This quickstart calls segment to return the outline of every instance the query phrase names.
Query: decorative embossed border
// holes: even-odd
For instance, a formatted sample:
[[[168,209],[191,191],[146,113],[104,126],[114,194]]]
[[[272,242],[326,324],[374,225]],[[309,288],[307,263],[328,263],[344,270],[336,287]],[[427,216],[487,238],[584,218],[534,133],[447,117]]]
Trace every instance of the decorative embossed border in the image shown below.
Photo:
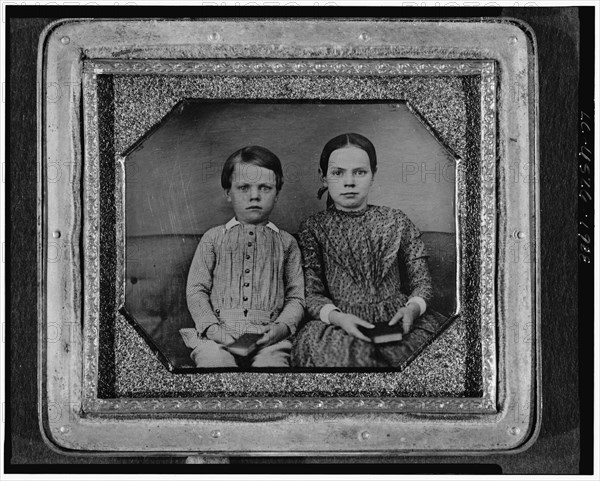
[[[429,61],[351,60],[339,61],[291,60],[145,61],[96,61],[84,61],[83,72],[85,159],[85,171],[84,252],[86,269],[84,289],[86,293],[84,309],[84,360],[83,408],[86,413],[171,412],[221,412],[257,410],[327,411],[331,410],[463,413],[496,412],[496,393],[497,371],[495,300],[496,204],[495,189],[496,155],[496,77],[494,61]],[[481,78],[481,137],[480,141],[481,195],[480,277],[482,382],[483,394],[481,398],[332,398],[247,398],[133,399],[98,399],[100,313],[99,308],[100,272],[100,243],[98,220],[101,200],[99,170],[99,124],[97,75],[158,74],[238,76],[261,75],[322,75],[383,77],[397,75],[408,76],[447,75],[451,76],[476,75]],[[125,245],[123,191],[125,182],[123,160],[118,156],[115,162],[117,218],[117,253],[116,286],[117,305],[122,305],[124,298]],[[459,212],[465,209],[459,202],[466,202],[464,173],[458,167],[456,181]]]
[[[55,449],[100,454],[108,453],[185,454],[201,452],[226,455],[335,454],[365,453],[401,455],[411,453],[476,454],[486,450],[507,453],[525,449],[535,440],[540,426],[539,256],[538,199],[537,64],[535,35],[527,25],[510,19],[477,19],[462,21],[339,19],[331,20],[309,19],[61,20],[50,25],[40,37],[38,72],[39,186],[39,390],[40,422],[44,439]],[[97,399],[100,306],[98,276],[102,267],[99,249],[100,205],[97,155],[99,147],[97,75],[111,72],[124,74],[215,75],[316,75],[385,77],[391,75],[480,75],[480,122],[482,163],[479,198],[481,273],[481,347],[484,390],[482,398],[423,398],[165,399]],[[529,183],[509,182],[514,162],[532,177]],[[529,262],[510,263],[510,247],[531,251]],[[61,249],[63,264],[51,261],[49,249]],[[50,181],[49,170],[59,166],[65,175]],[[57,87],[69,93],[50,100]],[[117,264],[124,265],[123,252],[117,252]],[[123,290],[116,284],[115,298],[119,300]],[[114,195],[121,196],[122,188],[117,181]],[[121,163],[114,174],[123,175]]]
[[[408,76],[425,75],[481,75],[492,76],[489,80],[494,80],[494,62],[487,60],[468,61],[464,60],[433,60],[421,61],[399,60],[345,60],[341,61],[323,60],[229,60],[205,60],[201,61],[183,60],[142,61],[138,60],[92,60],[84,62],[84,72],[95,74],[162,74],[239,76],[260,75],[292,75],[381,76],[404,75]]]

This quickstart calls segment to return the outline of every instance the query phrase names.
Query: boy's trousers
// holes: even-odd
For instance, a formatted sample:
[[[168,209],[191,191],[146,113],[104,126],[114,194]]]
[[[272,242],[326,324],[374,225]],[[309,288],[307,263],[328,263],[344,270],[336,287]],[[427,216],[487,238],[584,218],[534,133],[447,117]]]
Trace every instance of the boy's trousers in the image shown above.
[[[238,367],[235,357],[221,344],[209,339],[199,336],[197,330],[192,327],[179,330],[186,345],[192,349],[191,357],[197,367],[207,368],[228,367]],[[249,363],[250,367],[289,367],[292,344],[288,338],[276,343],[258,349],[254,354],[250,356]],[[235,340],[245,333],[265,333],[271,325],[269,318],[259,321],[253,321],[234,319],[221,319],[224,328]]]
[[[225,349],[223,345],[208,339],[201,339],[199,345],[192,351],[191,356],[197,367],[209,368],[224,367],[238,367],[235,358],[230,352]],[[284,340],[262,348],[255,352],[251,357],[250,363],[251,367],[290,367],[289,361],[292,344],[288,339]]]

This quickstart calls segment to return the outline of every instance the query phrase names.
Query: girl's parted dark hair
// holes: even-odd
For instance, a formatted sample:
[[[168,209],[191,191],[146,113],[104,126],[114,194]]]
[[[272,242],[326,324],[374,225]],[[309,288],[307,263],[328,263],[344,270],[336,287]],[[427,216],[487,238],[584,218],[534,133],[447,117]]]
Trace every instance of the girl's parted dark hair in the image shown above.
[[[337,136],[328,141],[324,147],[320,159],[320,169],[322,176],[326,175],[331,154],[336,150],[350,146],[358,148],[366,152],[369,158],[371,173],[375,174],[377,170],[377,160],[375,148],[371,141],[363,135],[355,133],[346,133]],[[320,198],[327,189],[323,187],[319,189],[318,198]],[[330,203],[328,198],[328,204]]]
[[[275,173],[276,181],[276,188],[279,192],[283,185],[283,172],[280,160],[276,155],[266,148],[259,146],[248,146],[238,150],[229,156],[223,167],[221,178],[221,184],[223,189],[227,190],[231,188],[231,179],[236,163],[249,164],[268,169]]]

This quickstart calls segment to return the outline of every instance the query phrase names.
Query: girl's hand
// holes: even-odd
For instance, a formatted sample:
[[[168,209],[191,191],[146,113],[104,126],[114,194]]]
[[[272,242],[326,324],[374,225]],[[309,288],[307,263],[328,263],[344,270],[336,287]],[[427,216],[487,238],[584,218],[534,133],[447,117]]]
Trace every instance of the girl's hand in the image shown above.
[[[390,326],[402,321],[403,331],[404,334],[408,334],[410,330],[415,319],[419,317],[420,313],[420,308],[418,304],[414,303],[409,303],[408,305],[401,308],[397,312],[388,324]]]
[[[276,323],[271,326],[257,342],[257,345],[266,347],[267,346],[281,341],[287,338],[291,333],[289,329],[286,324],[280,323]]]
[[[228,333],[226,329],[222,325],[218,324],[212,324],[206,331],[206,337],[211,340],[219,344],[226,345],[233,343],[235,340],[232,335]]]
[[[329,315],[330,323],[343,329],[343,330],[357,338],[367,342],[372,342],[371,339],[366,336],[359,330],[358,326],[361,326],[369,328],[375,327],[374,324],[368,322],[356,316],[338,311],[332,311]]]

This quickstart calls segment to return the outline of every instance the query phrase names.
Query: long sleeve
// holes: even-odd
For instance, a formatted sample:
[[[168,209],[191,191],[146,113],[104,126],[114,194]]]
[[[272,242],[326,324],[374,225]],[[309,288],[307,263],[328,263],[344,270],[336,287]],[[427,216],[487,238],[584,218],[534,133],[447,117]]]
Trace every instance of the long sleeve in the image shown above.
[[[317,320],[320,316],[321,308],[326,305],[334,303],[326,286],[326,282],[323,267],[323,259],[321,247],[310,227],[305,221],[300,225],[299,232],[299,243],[302,254],[305,284],[306,302],[306,306],[310,317]]]
[[[275,322],[285,324],[289,329],[292,335],[296,332],[299,323],[303,318],[305,301],[304,294],[304,277],[301,262],[301,254],[296,240],[290,236],[290,242],[285,251],[284,258],[284,272],[285,296],[283,309]]]
[[[405,216],[405,224],[401,234],[401,242],[400,246],[402,255],[398,257],[404,265],[408,282],[408,290],[409,298],[416,297],[421,297],[426,303],[431,300],[433,293],[431,278],[427,264],[427,259],[428,255],[424,244],[420,237],[421,233],[409,219]]]
[[[215,246],[212,236],[207,232],[202,238],[197,248],[189,270],[186,293],[188,308],[196,326],[197,331],[203,336],[210,325],[219,323],[218,318],[214,314],[210,299],[211,292],[213,285],[213,272],[216,261]]]

